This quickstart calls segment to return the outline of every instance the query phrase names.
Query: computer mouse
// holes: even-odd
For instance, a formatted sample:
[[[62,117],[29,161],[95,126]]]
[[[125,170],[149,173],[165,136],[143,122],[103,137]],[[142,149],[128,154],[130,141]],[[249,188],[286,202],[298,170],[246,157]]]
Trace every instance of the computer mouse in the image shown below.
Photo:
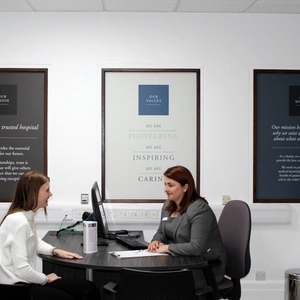
[[[128,234],[128,230],[118,230],[114,232],[116,235],[127,235]]]
[[[137,232],[129,232],[128,235],[130,237],[136,238],[140,237],[140,234]]]

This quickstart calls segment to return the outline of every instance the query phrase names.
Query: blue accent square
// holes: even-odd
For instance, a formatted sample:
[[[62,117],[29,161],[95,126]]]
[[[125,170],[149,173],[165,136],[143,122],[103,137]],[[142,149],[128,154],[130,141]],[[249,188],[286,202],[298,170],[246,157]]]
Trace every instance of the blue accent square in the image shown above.
[[[289,86],[289,116],[300,116],[300,86]]]
[[[139,85],[138,102],[139,105],[138,110],[138,115],[169,115],[169,85]]]

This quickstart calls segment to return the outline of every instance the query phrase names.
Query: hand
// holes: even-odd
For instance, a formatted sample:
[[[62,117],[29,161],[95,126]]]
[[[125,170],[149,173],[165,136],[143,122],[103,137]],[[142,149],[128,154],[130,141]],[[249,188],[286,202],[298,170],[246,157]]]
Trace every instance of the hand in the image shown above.
[[[54,273],[49,274],[47,275],[48,279],[48,283],[50,283],[56,280],[60,279],[62,278],[58,276]]]
[[[160,243],[162,244],[158,247],[160,248],[157,248],[155,252],[164,253],[171,253],[169,250],[169,245],[164,244]]]
[[[78,259],[82,259],[83,257],[75,253],[69,252],[59,249],[54,249],[53,251],[53,255],[56,255],[62,258],[72,259],[74,258]]]
[[[152,242],[148,245],[148,249],[146,249],[150,252],[158,252],[157,250],[162,246],[165,244],[158,241],[154,241]]]

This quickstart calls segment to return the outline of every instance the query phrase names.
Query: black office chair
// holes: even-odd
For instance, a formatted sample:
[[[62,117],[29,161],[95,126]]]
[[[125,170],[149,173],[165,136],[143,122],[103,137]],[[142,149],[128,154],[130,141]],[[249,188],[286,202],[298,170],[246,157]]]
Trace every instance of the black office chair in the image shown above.
[[[196,291],[197,299],[203,299],[203,295],[207,295],[207,299],[219,299],[224,297],[230,300],[239,300],[241,297],[241,288],[240,279],[244,277],[249,273],[251,265],[250,248],[251,223],[251,213],[248,205],[246,202],[238,200],[230,200],[224,207],[219,219],[218,223],[223,242],[227,253],[227,262],[225,272],[225,274],[231,279],[225,278],[217,285],[213,272],[213,267],[222,263],[219,261],[209,261],[208,265],[203,270],[209,286],[201,290]]]
[[[151,300],[155,299],[168,300],[195,300],[195,289],[193,276],[190,270],[162,271],[149,271],[133,269],[123,268],[120,273],[120,281],[118,285],[112,282],[109,283],[104,286],[104,292],[112,296],[112,299],[127,300]]]
[[[0,295],[1,299],[7,299],[26,300],[32,300],[32,296],[31,295],[30,290],[26,285],[20,284],[8,285],[10,284],[0,284]]]

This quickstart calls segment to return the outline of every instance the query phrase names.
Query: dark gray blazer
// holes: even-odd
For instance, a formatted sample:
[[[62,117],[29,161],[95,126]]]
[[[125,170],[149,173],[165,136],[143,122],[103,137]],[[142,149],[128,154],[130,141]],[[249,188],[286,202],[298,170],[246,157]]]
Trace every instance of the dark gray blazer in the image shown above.
[[[171,255],[181,255],[198,256],[200,255],[209,260],[218,259],[222,261],[222,265],[215,268],[215,275],[218,283],[223,279],[226,265],[226,252],[223,245],[216,218],[214,213],[206,201],[197,198],[188,208],[186,212],[177,216],[173,221],[174,229],[173,239],[169,241],[165,234],[165,227],[166,221],[170,216],[170,212],[165,210],[165,208],[168,204],[169,200],[165,201],[161,213],[161,221],[158,229],[152,240],[152,241],[156,240],[168,244]],[[199,282],[203,276],[202,272],[197,275],[194,272],[194,276],[199,277]]]

